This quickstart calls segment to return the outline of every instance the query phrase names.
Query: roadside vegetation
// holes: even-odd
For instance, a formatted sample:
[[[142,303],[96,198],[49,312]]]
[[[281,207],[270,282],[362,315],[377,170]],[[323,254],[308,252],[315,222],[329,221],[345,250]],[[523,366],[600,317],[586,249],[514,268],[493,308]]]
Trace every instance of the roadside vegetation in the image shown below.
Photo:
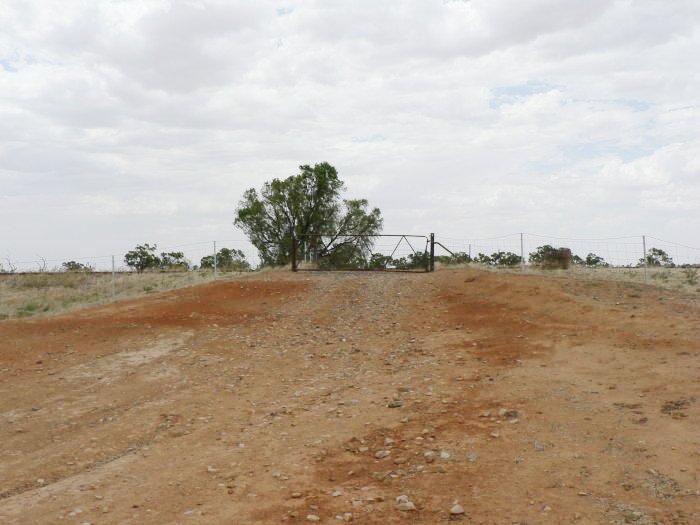
[[[700,268],[696,265],[676,265],[671,257],[663,250],[653,247],[648,250],[646,261],[642,257],[635,265],[621,266],[611,265],[596,253],[589,253],[584,257],[572,253],[570,249],[564,247],[556,248],[550,245],[542,245],[528,255],[526,273],[554,275],[563,277],[582,278],[593,280],[621,281],[646,284],[694,294],[700,293]],[[522,271],[522,258],[515,253],[498,251],[490,255],[480,253],[472,257],[465,253],[459,252],[451,255],[435,256],[436,266],[455,267],[463,266],[478,267],[491,271]]]
[[[295,241],[297,261],[320,269],[415,270],[426,268],[429,263],[427,252],[414,252],[398,258],[373,251],[375,240],[382,230],[383,220],[379,209],[370,207],[366,199],[343,199],[344,184],[333,165],[324,163],[299,166],[299,174],[265,183],[259,191],[251,187],[244,194],[236,209],[234,223],[244,231],[258,252],[261,271],[290,264]],[[39,273],[16,274],[16,266],[7,258],[7,269],[0,264],[0,320],[63,312],[81,307],[205,282],[214,278],[214,269],[225,275],[236,275],[253,269],[241,250],[226,247],[192,262],[181,251],[159,252],[155,243],[143,243],[124,254],[123,261],[133,271],[117,273],[113,284],[111,273],[96,272],[93,266],[72,260],[64,262],[52,272],[47,271],[46,261],[42,259]],[[595,253],[579,255],[566,248],[546,244],[538,247],[527,256],[526,271],[559,275],[646,283],[696,293],[700,292],[697,264],[678,266],[664,250],[653,247],[633,266],[613,266]],[[498,251],[490,254],[478,253],[474,256],[461,252],[434,257],[437,266],[471,265],[490,270],[520,271],[524,262],[521,256],[509,251]]]
[[[115,295],[112,296],[112,274],[88,271],[45,272],[32,274],[0,273],[0,320],[22,318],[40,315],[61,313],[87,306],[136,297],[148,294],[197,284],[213,280],[214,274],[212,270],[181,272],[120,272],[115,275]],[[225,273],[221,272],[217,277],[225,279],[241,274],[237,272]]]

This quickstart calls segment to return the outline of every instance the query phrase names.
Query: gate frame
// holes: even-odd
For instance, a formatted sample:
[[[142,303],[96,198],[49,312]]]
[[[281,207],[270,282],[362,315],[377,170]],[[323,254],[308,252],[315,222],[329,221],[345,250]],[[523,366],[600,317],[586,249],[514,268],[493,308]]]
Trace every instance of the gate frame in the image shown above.
[[[407,238],[424,238],[430,243],[429,256],[425,271],[428,272],[434,272],[435,268],[434,260],[435,234],[431,232],[428,236],[424,235],[406,234],[390,234],[368,235],[347,235],[347,237],[400,237],[399,242],[392,253],[392,257],[402,240],[406,240],[412,250],[416,253]],[[297,236],[293,234],[292,239],[291,268],[292,272],[298,272],[297,249],[298,251],[299,240]],[[347,269],[335,271],[387,271],[406,272],[417,273],[410,270],[397,270],[357,269]],[[306,234],[299,237],[304,237],[321,236],[317,234]],[[301,270],[304,271],[325,271],[323,270]]]

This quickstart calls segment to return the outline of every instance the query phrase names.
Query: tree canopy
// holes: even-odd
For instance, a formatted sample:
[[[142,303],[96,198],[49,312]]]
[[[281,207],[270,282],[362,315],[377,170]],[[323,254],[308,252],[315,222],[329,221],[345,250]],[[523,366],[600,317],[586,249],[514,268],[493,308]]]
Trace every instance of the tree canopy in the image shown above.
[[[160,260],[155,253],[157,246],[146,243],[142,245],[138,245],[132,250],[126,253],[124,257],[124,262],[130,267],[135,269],[139,272],[142,272],[147,269],[158,267],[160,264]]]
[[[246,271],[250,270],[250,265],[246,259],[243,251],[235,249],[221,248],[216,255],[216,263],[217,269],[224,271]],[[202,258],[200,262],[200,268],[205,269],[214,269],[215,255],[209,255]]]
[[[188,270],[190,266],[189,262],[185,257],[183,252],[161,252],[160,256],[156,255],[157,244],[145,244],[137,246],[125,254],[124,259],[125,263],[130,267],[140,272],[159,269],[164,270]]]
[[[638,266],[645,266],[643,265],[651,266],[674,267],[675,265],[672,259],[664,250],[657,248],[652,247],[648,251],[646,258],[641,258],[638,263]]]
[[[244,231],[258,251],[263,265],[283,265],[290,261],[293,237],[299,239],[299,256],[313,255],[313,259],[338,262],[367,261],[373,242],[372,236],[380,233],[382,226],[381,212],[378,208],[369,209],[367,199],[346,200],[340,197],[345,184],[340,180],[336,169],[327,162],[313,165],[303,165],[299,167],[299,174],[265,183],[259,192],[253,188],[247,190],[238,206],[234,223]]]

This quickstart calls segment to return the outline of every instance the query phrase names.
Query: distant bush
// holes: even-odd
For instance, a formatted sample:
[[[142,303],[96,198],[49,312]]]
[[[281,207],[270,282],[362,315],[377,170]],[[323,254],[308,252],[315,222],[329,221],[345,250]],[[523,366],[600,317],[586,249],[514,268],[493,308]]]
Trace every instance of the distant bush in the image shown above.
[[[223,248],[217,253],[216,260],[217,269],[221,269],[223,271],[248,271],[252,268],[245,258],[243,251],[234,249]],[[200,262],[200,269],[214,269],[214,255],[210,255],[202,258]]]
[[[500,251],[492,254],[490,257],[492,265],[499,266],[517,266],[521,264],[522,260],[520,256],[512,252],[506,252]]]
[[[158,268],[162,262],[155,252],[157,245],[150,245],[147,243],[143,245],[137,245],[136,248],[126,253],[123,261],[130,267],[137,270],[139,273],[145,270]]]
[[[61,266],[61,271],[70,272],[94,272],[94,267],[88,264],[84,264],[70,260],[72,261],[63,262]]]
[[[375,253],[371,255],[371,256],[367,264],[368,269],[377,270],[381,269],[385,269],[392,264],[392,260],[391,256],[384,255],[379,253]]]
[[[576,266],[580,266],[592,268],[603,267],[608,267],[609,265],[603,258],[593,253],[589,253],[584,259],[577,255],[572,255],[572,261]]]
[[[455,252],[454,254],[448,255],[435,256],[435,261],[441,264],[447,265],[464,264],[468,264],[472,262],[472,258],[468,254],[464,252]]]
[[[429,260],[429,255],[425,252],[421,252],[417,253],[412,253],[407,256],[409,257],[404,257],[397,259],[393,259],[391,263],[394,268],[399,269],[411,269],[426,268],[428,264]]]
[[[601,257],[593,253],[589,253],[585,258],[584,262],[587,267],[606,267],[610,265]]]
[[[158,265],[161,269],[168,270],[189,270],[190,264],[184,256],[184,252],[161,252]]]
[[[479,252],[475,258],[473,258],[473,262],[489,266],[507,266],[509,267],[521,265],[522,260],[520,256],[512,252],[497,251],[491,254],[490,256]]]
[[[559,248],[555,248],[550,245],[544,245],[538,247],[534,252],[529,253],[529,261],[530,263],[546,269],[553,269],[557,268],[562,269],[567,269],[573,260],[573,256],[571,250],[565,247]]]
[[[482,253],[478,253],[476,257],[473,258],[473,262],[480,264],[487,265],[491,265],[492,263],[491,258],[487,255]]]
[[[671,257],[663,250],[656,248],[651,248],[648,252],[645,258],[640,258],[637,266],[644,266],[646,261],[646,266],[665,267],[676,267]]]

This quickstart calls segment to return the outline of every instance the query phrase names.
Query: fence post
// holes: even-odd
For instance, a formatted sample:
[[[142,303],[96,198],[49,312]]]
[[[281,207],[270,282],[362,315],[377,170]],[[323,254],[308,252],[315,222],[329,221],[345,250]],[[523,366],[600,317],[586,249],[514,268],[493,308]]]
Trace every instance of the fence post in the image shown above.
[[[430,251],[429,268],[429,272],[434,272],[435,267],[434,260],[434,255],[435,237],[434,233],[430,233]]]
[[[521,262],[521,269],[523,273],[525,270],[524,246],[523,235],[522,231],[520,234]]]
[[[645,235],[642,235],[643,252],[644,270],[644,281],[646,284],[647,280],[647,272],[648,262],[647,258],[646,241]]]
[[[292,236],[292,240],[291,261],[292,271],[295,272],[297,271],[297,250],[298,242],[295,235]]]
[[[113,254],[111,258],[112,262],[111,285],[112,299],[116,298],[115,297],[115,257]]]
[[[213,241],[214,254],[214,258],[213,262],[214,266],[214,279],[218,278],[217,277],[217,256],[216,245],[216,241]]]

